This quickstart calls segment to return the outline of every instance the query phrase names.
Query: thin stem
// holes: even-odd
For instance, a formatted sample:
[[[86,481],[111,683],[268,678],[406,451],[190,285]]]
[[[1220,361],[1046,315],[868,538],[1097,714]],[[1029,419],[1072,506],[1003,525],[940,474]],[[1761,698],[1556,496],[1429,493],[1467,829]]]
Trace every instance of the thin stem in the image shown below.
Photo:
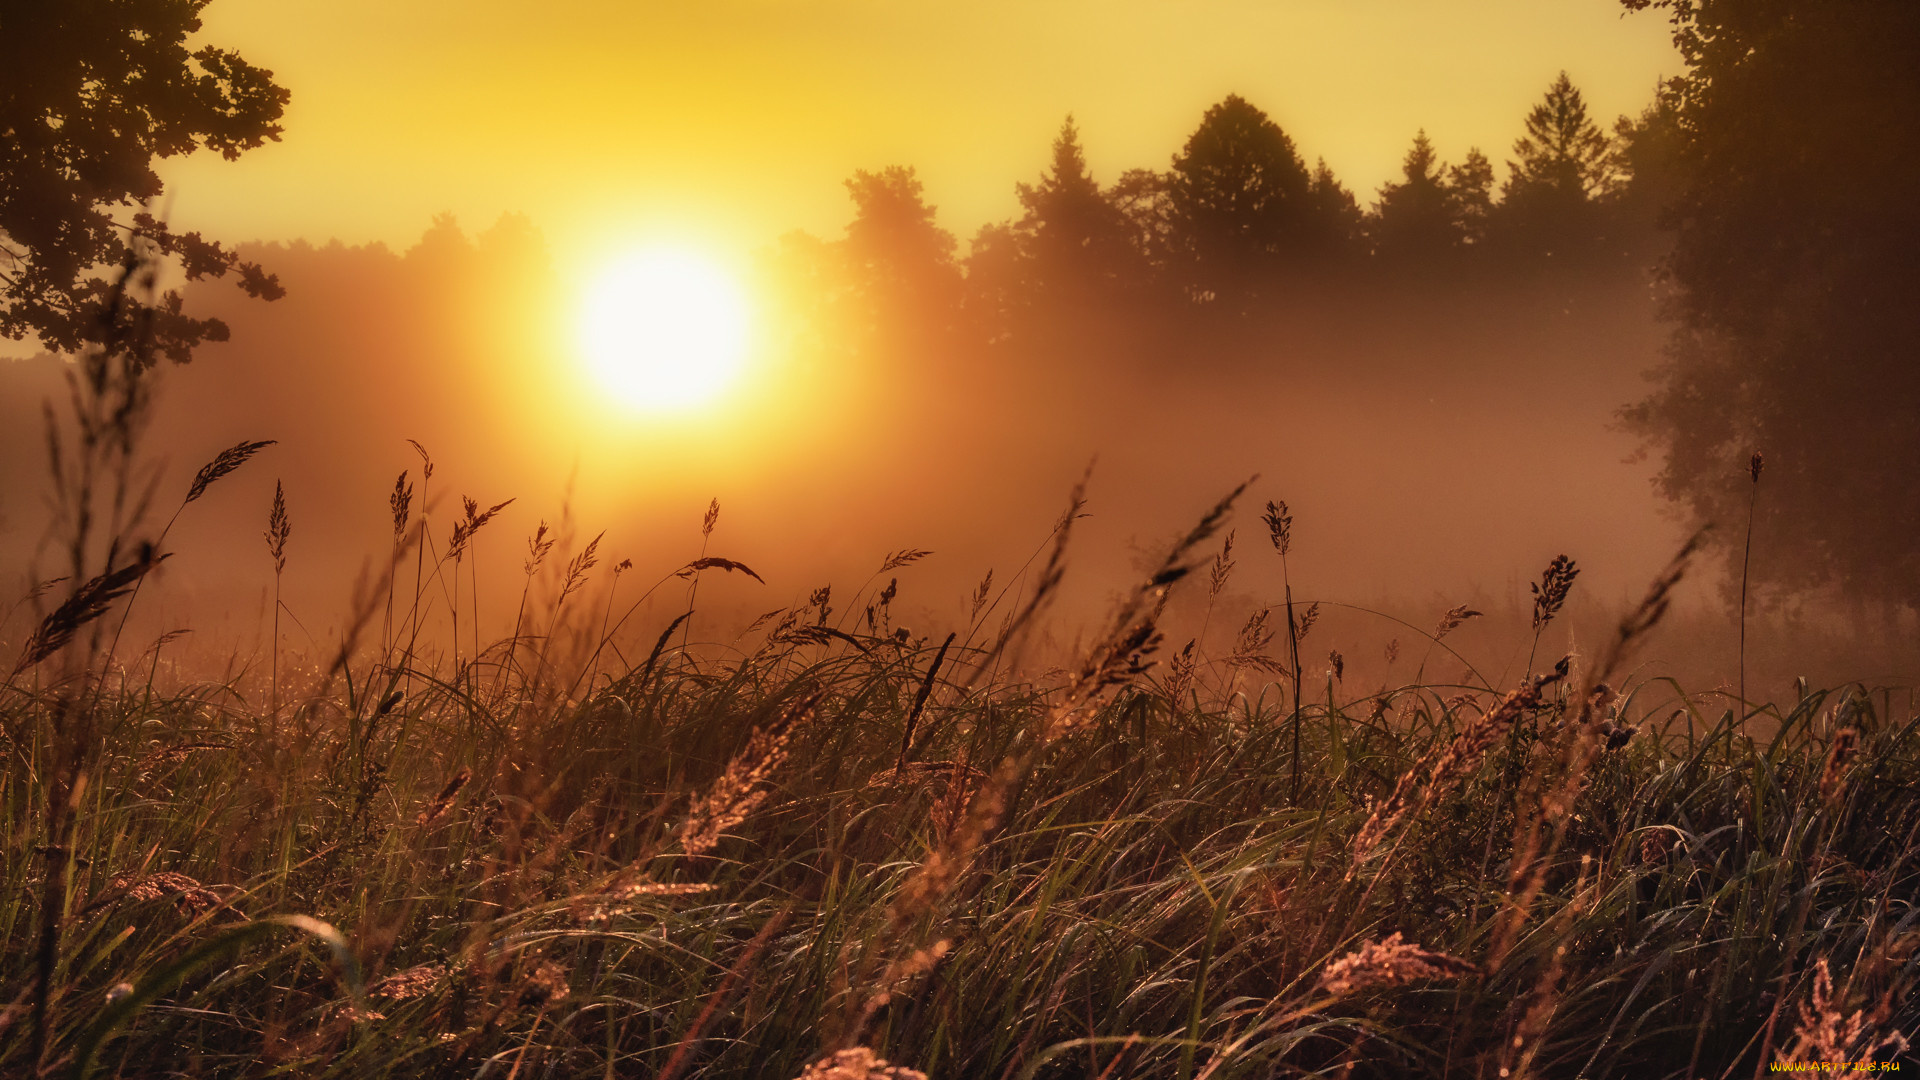
[[[1757,500],[1757,479],[1750,486],[1749,510],[1743,555],[1739,618],[1738,668],[1740,724],[1743,734],[1748,713],[1746,685],[1746,670],[1745,659],[1746,649],[1748,593],[1755,505]],[[1728,750],[1731,755],[1733,732],[1730,724],[1728,735]]]

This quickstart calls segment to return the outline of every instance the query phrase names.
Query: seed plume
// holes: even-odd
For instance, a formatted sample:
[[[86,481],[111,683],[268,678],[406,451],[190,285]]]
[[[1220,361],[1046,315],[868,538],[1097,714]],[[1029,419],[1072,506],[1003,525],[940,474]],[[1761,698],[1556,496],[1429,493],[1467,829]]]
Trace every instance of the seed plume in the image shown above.
[[[1556,616],[1564,605],[1579,571],[1574,561],[1563,554],[1555,557],[1543,573],[1541,582],[1529,585],[1534,597],[1532,624],[1534,631],[1542,629]]]
[[[1462,978],[1479,973],[1477,965],[1456,956],[1426,949],[1403,941],[1399,931],[1381,941],[1369,943],[1329,964],[1320,977],[1319,986],[1331,994],[1344,995],[1371,988],[1403,985],[1411,982]]]
[[[1442,639],[1470,619],[1481,616],[1482,612],[1472,609],[1466,605],[1460,605],[1451,609],[1444,614],[1437,625],[1434,634],[1436,640]]]
[[[276,444],[277,440],[264,440],[240,443],[221,452],[197,472],[182,505],[190,504],[199,499],[213,483],[233,472],[264,448]]]
[[[270,555],[274,561],[276,573],[283,572],[285,564],[285,546],[290,535],[290,522],[287,514],[283,488],[280,482],[276,480],[276,490],[270,511],[268,527],[264,535]]]

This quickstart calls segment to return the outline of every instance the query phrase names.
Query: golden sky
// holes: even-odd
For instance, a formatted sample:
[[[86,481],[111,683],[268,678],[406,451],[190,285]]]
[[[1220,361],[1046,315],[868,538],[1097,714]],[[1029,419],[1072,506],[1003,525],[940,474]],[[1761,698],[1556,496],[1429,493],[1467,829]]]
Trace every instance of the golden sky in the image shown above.
[[[793,227],[835,236],[849,214],[842,181],[853,169],[914,164],[947,226],[963,236],[1017,211],[1011,184],[1035,177],[1064,114],[1076,115],[1094,172],[1104,183],[1131,166],[1163,168],[1209,104],[1234,91],[1267,109],[1310,159],[1322,155],[1364,202],[1394,171],[1415,130],[1424,126],[1449,159],[1478,144],[1499,163],[1518,132],[1521,115],[1564,67],[1603,119],[1644,106],[1658,77],[1679,70],[1661,18],[1626,14],[1611,0],[1017,0],[923,3],[900,0],[553,0],[216,0],[205,14],[205,40],[237,49],[293,91],[284,140],[230,164],[208,154],[169,165],[175,220],[230,240],[310,238],[409,245],[437,212],[451,211],[475,229],[512,210],[530,215],[566,265],[599,259],[643,236],[667,233],[743,254]]]

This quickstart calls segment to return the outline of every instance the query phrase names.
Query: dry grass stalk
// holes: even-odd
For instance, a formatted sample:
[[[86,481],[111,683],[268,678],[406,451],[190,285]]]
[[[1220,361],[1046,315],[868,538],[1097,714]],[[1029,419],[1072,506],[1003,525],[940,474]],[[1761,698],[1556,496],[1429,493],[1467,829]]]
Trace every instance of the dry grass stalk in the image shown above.
[[[544,1006],[563,999],[570,995],[571,989],[567,981],[568,971],[564,966],[550,959],[542,959],[527,972],[520,985],[520,998],[523,1003]]]
[[[603,889],[574,896],[569,905],[574,922],[586,925],[603,925],[615,917],[632,913],[635,909],[632,902],[647,898],[663,898],[705,894],[717,888],[714,884],[701,882],[661,882],[653,880],[636,865],[619,872]]]
[[[877,573],[886,573],[897,568],[911,564],[932,554],[932,551],[919,549],[906,549],[889,553],[884,559]]]
[[[1847,769],[1857,745],[1858,729],[1851,727],[1845,727],[1836,732],[1829,747],[1820,777],[1819,788],[1822,801],[1829,806],[1836,804],[1844,792]]]
[[[584,586],[588,572],[597,564],[597,548],[604,535],[603,531],[594,537],[576,556],[568,562],[556,606],[556,613],[570,596]]]
[[[398,1001],[410,1000],[424,996],[440,985],[447,975],[447,967],[442,964],[425,964],[406,969],[388,976],[373,985],[367,992],[371,995]]]
[[[411,519],[411,507],[413,495],[413,485],[408,482],[408,472],[404,469],[397,477],[393,490],[389,497],[389,504],[395,544],[400,542]]]
[[[895,996],[915,980],[931,972],[950,953],[952,946],[952,939],[942,938],[929,946],[915,950],[906,956],[895,961],[878,980],[878,987],[865,1002],[858,1028],[864,1030],[874,1017],[892,1001]]]
[[[1466,605],[1459,605],[1446,612],[1437,624],[1434,634],[1435,641],[1442,639],[1470,619],[1480,617],[1483,613]]]
[[[1195,640],[1190,640],[1182,649],[1173,654],[1169,662],[1168,675],[1164,686],[1170,706],[1176,710],[1182,707],[1186,697],[1194,682],[1196,665],[1194,654],[1196,646]]]
[[[990,568],[972,594],[970,602],[969,623],[977,621],[983,608],[987,602],[993,579],[993,570]]]
[[[236,470],[262,449],[276,444],[277,440],[265,440],[240,443],[221,452],[197,472],[182,505],[190,504],[202,497],[211,485]]]
[[[268,527],[264,534],[269,553],[274,562],[276,574],[283,572],[285,565],[285,546],[290,536],[290,521],[287,514],[282,483],[277,480],[275,493],[270,510]]]
[[[1523,816],[1517,831],[1509,881],[1507,914],[1495,934],[1490,956],[1496,965],[1506,956],[1544,885],[1552,858],[1561,848],[1575,801],[1595,760],[1611,738],[1594,722],[1596,710],[1612,700],[1609,682],[1670,608],[1673,591],[1684,577],[1692,557],[1703,547],[1706,529],[1694,533],[1652,582],[1641,603],[1623,617],[1574,723],[1564,728],[1565,745],[1557,777],[1550,771],[1530,775],[1520,795],[1520,804],[1535,803],[1540,812]]]
[[[1902,1034],[1882,1027],[1890,1017],[1891,1010],[1885,1000],[1872,1010],[1843,1011],[1845,1002],[1835,996],[1827,959],[1823,957],[1815,961],[1813,984],[1809,1002],[1800,1003],[1798,1022],[1790,1044],[1780,1051],[1777,1061],[1783,1063],[1849,1062],[1869,1059],[1884,1051],[1903,1053],[1910,1045]]]
[[[1647,831],[1642,836],[1639,847],[1640,861],[1647,866],[1656,865],[1667,860],[1678,843],[1679,837],[1676,831],[1668,827],[1658,827]]]
[[[1464,978],[1479,973],[1479,967],[1464,959],[1404,942],[1399,931],[1381,941],[1369,943],[1329,964],[1322,974],[1318,986],[1333,995],[1344,995],[1368,989],[1402,985],[1417,981]]]
[[[922,917],[937,909],[1005,813],[1009,795],[1032,767],[1039,752],[1083,725],[1104,693],[1146,671],[1146,657],[1161,640],[1156,625],[1171,587],[1194,569],[1185,562],[1192,550],[1214,535],[1247,485],[1243,483],[1207,512],[1144,582],[1124,600],[1107,633],[1097,642],[1043,721],[1036,738],[1001,761],[991,775],[973,789],[964,818],[908,877],[888,909],[889,935],[897,939]],[[840,1038],[842,1045],[858,1044],[870,1014],[863,1014]],[[1076,490],[1068,512],[1059,525],[1057,535],[1063,536],[1083,503],[1081,488]],[[1058,547],[1043,580],[1057,580],[1056,571],[1063,557]]]
[[[218,907],[222,902],[218,893],[187,875],[175,872],[161,872],[137,877],[131,874],[118,875],[110,881],[108,888],[112,890],[124,890],[125,899],[142,902],[171,897],[182,910],[198,914]]]
[[[70,642],[78,630],[104,615],[113,602],[133,589],[145,575],[167,558],[148,547],[142,549],[136,561],[118,570],[96,576],[75,589],[66,601],[45,617],[30,636],[10,676],[16,676],[58,652]]]
[[[1351,875],[1367,854],[1404,819],[1417,816],[1449,791],[1452,785],[1478,767],[1485,754],[1526,711],[1542,707],[1544,690],[1566,678],[1570,663],[1563,658],[1550,673],[1530,678],[1526,684],[1504,696],[1493,708],[1469,722],[1446,744],[1436,746],[1402,774],[1389,798],[1375,807],[1353,842]]]
[[[691,577],[700,571],[710,569],[719,569],[730,572],[739,572],[765,585],[764,579],[745,564],[721,557],[701,557],[690,562],[675,572],[675,576],[683,579]]]
[[[934,689],[939,671],[957,635],[950,631],[937,651],[918,690],[905,720],[901,748],[896,767],[904,767],[910,756],[915,729]]]
[[[477,502],[470,497],[462,496],[464,520],[456,524],[447,556],[457,562],[461,560],[465,549],[477,532],[502,510],[515,501],[512,497],[481,512]]]
[[[786,733],[774,734],[756,729],[742,753],[735,758],[710,790],[695,803],[681,831],[681,848],[687,855],[701,855],[716,846],[724,832],[743,821],[769,794],[759,786],[787,757]]]
[[[431,824],[445,814],[458,794],[471,779],[472,774],[470,769],[462,768],[450,778],[436,796],[425,805],[416,817],[416,823],[421,826]]]
[[[1300,615],[1296,635],[1296,640],[1304,640],[1311,630],[1319,616],[1320,603],[1316,601],[1307,606]]]
[[[1250,616],[1237,635],[1233,649],[1224,663],[1231,669],[1249,667],[1272,674],[1284,673],[1287,669],[1283,663],[1265,655],[1266,650],[1275,638],[1276,632],[1268,624],[1272,609],[1263,609]]]
[[[524,576],[531,577],[536,574],[556,542],[556,537],[552,535],[551,527],[542,519],[538,524],[536,530],[528,539],[528,556],[523,566]]]
[[[1210,604],[1217,599],[1225,587],[1236,564],[1232,557],[1232,552],[1235,535],[1231,530],[1225,538],[1221,550],[1213,562],[1209,580],[1208,599]]]
[[[1271,542],[1276,552],[1285,557],[1290,550],[1292,518],[1284,501],[1269,501],[1266,505],[1263,521],[1267,524]]]
[[[1529,585],[1534,597],[1532,623],[1533,629],[1537,632],[1544,628],[1560,611],[1564,605],[1579,571],[1575,562],[1563,554],[1555,557],[1543,573],[1541,581]]]
[[[1023,644],[1035,616],[1050,604],[1064,577],[1067,551],[1074,522],[1086,516],[1086,487],[1091,475],[1091,464],[1070,492],[1068,507],[1054,524],[1051,534],[1052,542],[1047,561],[1036,580],[1033,590],[1025,602],[1004,619],[993,645],[975,665],[967,685],[990,670],[992,662],[1005,653],[1016,653]],[[979,592],[984,595],[988,582],[984,580]]]
[[[901,786],[916,786],[929,781],[936,777],[965,777],[972,780],[982,779],[987,775],[963,762],[955,761],[909,761],[903,766],[891,766],[872,775],[864,786],[871,788],[881,788]]]
[[[420,442],[410,438],[405,440],[410,444],[422,461],[423,465],[423,480],[430,480],[434,469],[434,465],[428,453]]]
[[[818,703],[818,694],[795,701],[769,728],[754,728],[746,745],[707,792],[694,803],[680,830],[680,847],[686,855],[701,855],[715,847],[725,831],[740,823],[769,796],[761,786],[788,757],[788,742],[792,728],[810,717]]]
[[[891,1065],[863,1045],[839,1050],[807,1066],[796,1080],[928,1080],[927,1074],[910,1068]]]

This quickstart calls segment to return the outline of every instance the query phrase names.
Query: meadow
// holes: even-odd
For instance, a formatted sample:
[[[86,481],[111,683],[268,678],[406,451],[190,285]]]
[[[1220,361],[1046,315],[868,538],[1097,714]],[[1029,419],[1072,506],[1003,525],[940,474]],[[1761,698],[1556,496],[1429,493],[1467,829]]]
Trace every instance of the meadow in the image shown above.
[[[1288,584],[1220,650],[1162,640],[1174,590],[1219,597],[1233,568],[1220,540],[1234,514],[1285,563],[1293,525],[1286,507],[1229,492],[1120,598],[1106,630],[1058,665],[1040,662],[1033,645],[1071,558],[1080,492],[1013,583],[981,582],[964,625],[923,637],[892,625],[898,574],[925,552],[896,551],[852,594],[823,589],[720,640],[688,640],[685,617],[638,629],[619,617],[647,571],[535,532],[513,634],[489,644],[461,616],[463,553],[498,507],[429,516],[429,490],[395,486],[391,559],[353,594],[337,645],[199,674],[167,663],[168,637],[131,656],[117,630],[165,545],[139,514],[141,364],[98,355],[77,367],[74,442],[54,446],[72,574],[11,610],[0,719],[4,750],[0,1071],[19,1076],[926,1077],[1707,1077],[1756,1075],[1782,1063],[1901,1062],[1912,1027],[1920,724],[1907,691],[1853,684],[1759,706],[1634,674],[1697,550],[1690,542],[1592,654],[1558,658],[1536,648],[1576,585],[1576,565],[1555,559],[1532,589],[1534,658],[1511,686],[1482,677],[1449,637],[1477,613],[1461,607],[1408,640],[1468,675],[1351,688]],[[263,447],[249,442],[207,463],[178,507],[182,514]],[[656,589],[753,568],[716,554],[656,570]],[[264,541],[280,569],[292,527],[277,497]],[[453,632],[422,633],[436,611]]]

